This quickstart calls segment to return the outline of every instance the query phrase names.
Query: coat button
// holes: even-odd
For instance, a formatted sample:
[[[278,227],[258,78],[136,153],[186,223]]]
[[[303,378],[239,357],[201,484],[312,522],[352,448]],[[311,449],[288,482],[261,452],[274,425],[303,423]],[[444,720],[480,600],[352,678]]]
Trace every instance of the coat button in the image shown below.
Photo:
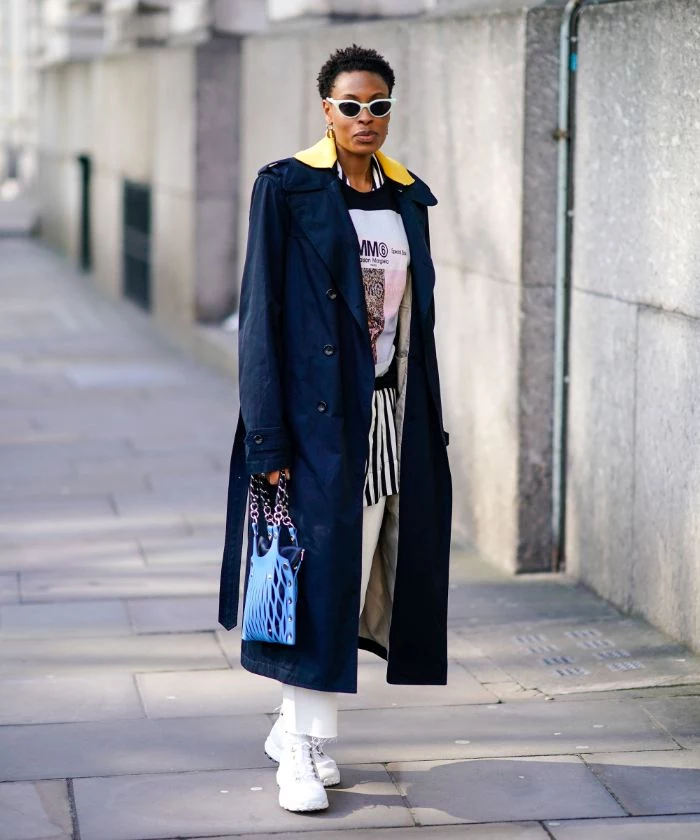
[[[328,344],[323,347],[323,353],[327,356],[329,357],[334,355],[336,351],[336,347],[330,344]]]
[[[317,405],[317,409],[320,413],[324,413],[328,411],[328,406],[326,402],[324,401],[319,401]]]
[[[327,297],[331,300],[335,300],[337,297],[337,291],[333,288],[329,288],[326,293]]]
[[[262,444],[264,439],[262,435],[258,434],[256,435],[255,435],[253,439],[255,444],[259,444],[258,445]]]

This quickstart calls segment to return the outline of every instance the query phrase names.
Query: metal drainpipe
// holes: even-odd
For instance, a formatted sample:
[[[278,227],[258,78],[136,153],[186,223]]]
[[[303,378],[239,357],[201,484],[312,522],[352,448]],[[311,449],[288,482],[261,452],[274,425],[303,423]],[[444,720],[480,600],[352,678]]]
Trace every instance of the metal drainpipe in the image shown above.
[[[578,24],[581,11],[590,0],[569,0],[564,11],[560,33],[559,125],[554,135],[558,143],[558,191],[556,245],[555,312],[555,359],[554,382],[552,522],[553,548],[553,570],[562,570],[565,560],[565,540],[567,433],[569,362],[570,299],[574,194],[575,85],[578,51]]]

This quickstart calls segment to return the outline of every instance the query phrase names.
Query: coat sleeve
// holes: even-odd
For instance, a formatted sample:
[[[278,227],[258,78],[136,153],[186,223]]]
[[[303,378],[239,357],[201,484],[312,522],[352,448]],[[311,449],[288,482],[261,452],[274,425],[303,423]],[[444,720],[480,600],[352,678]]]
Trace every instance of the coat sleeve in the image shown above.
[[[239,382],[241,414],[245,431],[245,451],[246,467],[249,474],[268,472],[289,466],[291,462],[291,446],[286,424],[281,376],[282,330],[282,315],[286,243],[288,226],[288,210],[276,173],[264,172],[257,176],[252,192],[246,255],[242,280],[239,319]]]

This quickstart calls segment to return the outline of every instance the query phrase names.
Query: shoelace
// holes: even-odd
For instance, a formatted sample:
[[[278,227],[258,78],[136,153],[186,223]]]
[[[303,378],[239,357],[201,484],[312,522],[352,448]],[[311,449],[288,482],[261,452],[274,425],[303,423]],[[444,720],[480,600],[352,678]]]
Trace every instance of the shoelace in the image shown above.
[[[313,780],[320,781],[319,775],[312,757],[312,744],[308,742],[304,742],[299,744],[293,744],[291,748],[294,765],[295,778],[300,781],[309,780]]]
[[[311,742],[311,746],[312,752],[316,754],[320,757],[325,757],[323,746],[323,740],[315,737],[313,737]]]

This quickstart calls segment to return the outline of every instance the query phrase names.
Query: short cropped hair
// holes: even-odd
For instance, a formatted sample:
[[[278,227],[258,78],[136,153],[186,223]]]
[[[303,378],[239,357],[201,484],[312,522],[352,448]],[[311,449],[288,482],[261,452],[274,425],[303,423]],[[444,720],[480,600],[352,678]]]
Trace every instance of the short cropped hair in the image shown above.
[[[352,46],[340,49],[332,53],[321,69],[317,78],[319,94],[323,100],[330,95],[337,76],[343,72],[364,71],[375,73],[381,77],[387,84],[389,95],[391,95],[395,81],[395,76],[391,67],[384,57],[374,49],[366,48],[353,44]]]

